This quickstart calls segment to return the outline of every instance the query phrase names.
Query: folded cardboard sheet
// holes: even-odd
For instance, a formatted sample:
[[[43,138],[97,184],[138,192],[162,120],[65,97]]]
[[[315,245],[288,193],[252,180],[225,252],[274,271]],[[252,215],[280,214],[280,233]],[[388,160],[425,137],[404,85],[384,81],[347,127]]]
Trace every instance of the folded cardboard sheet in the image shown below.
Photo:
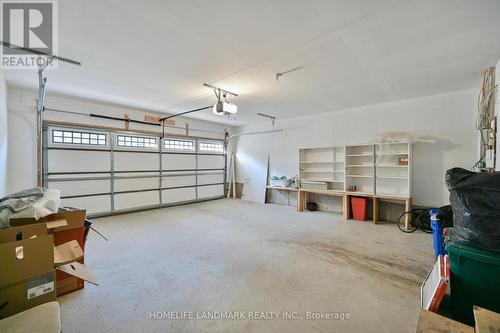
[[[58,219],[51,221],[46,222],[46,225],[47,229],[51,229],[63,227],[68,225],[68,224],[65,218],[58,218]]]
[[[82,249],[76,240],[73,240],[66,243],[59,245],[54,248],[54,264],[57,266],[64,265],[82,258],[84,254]]]
[[[76,261],[71,263],[60,266],[57,267],[57,270],[62,271],[69,274],[82,279],[95,285],[98,285],[94,277],[90,271],[88,270],[86,266]]]

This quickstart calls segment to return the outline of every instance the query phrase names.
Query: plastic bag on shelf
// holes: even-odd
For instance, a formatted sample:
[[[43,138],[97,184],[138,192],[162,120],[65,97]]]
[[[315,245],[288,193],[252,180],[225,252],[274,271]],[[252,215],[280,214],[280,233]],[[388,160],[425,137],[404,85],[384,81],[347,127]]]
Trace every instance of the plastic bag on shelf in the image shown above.
[[[490,173],[478,173],[460,168],[454,168],[446,171],[446,184],[450,192],[450,201],[453,212],[454,227],[450,228],[447,234],[447,238],[451,241],[478,248],[488,251],[493,251],[500,252],[500,172]]]

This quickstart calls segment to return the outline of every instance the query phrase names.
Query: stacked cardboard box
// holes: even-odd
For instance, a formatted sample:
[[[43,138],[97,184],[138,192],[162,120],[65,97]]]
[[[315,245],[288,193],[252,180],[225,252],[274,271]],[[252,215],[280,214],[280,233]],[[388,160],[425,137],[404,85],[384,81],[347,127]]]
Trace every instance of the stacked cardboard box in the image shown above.
[[[54,258],[53,235],[48,235],[45,225],[30,225],[0,230],[0,266],[2,270],[0,277],[0,319],[41,304],[51,301],[56,299]]]
[[[12,219],[10,228],[0,230],[0,265],[2,272],[0,276],[0,318],[8,316],[55,299],[56,295],[60,295],[83,288],[83,280],[96,284],[95,280],[83,263],[84,259],[85,231],[84,232],[85,210],[67,211],[51,215],[39,220],[29,219]]]

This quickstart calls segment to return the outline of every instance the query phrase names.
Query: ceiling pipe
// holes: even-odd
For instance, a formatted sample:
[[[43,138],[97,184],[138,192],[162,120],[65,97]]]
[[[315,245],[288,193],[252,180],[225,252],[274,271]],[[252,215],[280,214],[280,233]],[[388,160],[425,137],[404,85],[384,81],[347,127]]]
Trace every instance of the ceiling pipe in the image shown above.
[[[241,133],[233,134],[229,135],[228,139],[241,136],[254,135],[264,134],[275,133],[283,132],[285,130],[283,129],[272,129],[274,130],[260,131],[253,132]]]

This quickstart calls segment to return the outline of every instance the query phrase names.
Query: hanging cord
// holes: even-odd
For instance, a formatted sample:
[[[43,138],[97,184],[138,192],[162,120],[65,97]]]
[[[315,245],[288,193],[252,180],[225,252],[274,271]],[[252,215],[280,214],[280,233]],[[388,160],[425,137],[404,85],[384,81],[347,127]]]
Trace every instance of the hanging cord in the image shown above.
[[[490,67],[484,71],[482,86],[478,98],[478,114],[476,120],[476,129],[480,130],[482,129],[489,128],[490,122],[494,117],[492,105],[492,95],[496,89],[496,85],[494,85],[494,68]]]
[[[483,162],[486,155],[486,151],[488,147],[488,141],[484,134],[484,130],[490,128],[491,121],[495,118],[492,99],[497,88],[494,81],[495,67],[491,67],[486,69],[483,75],[483,82],[478,97],[477,106],[478,110],[475,127],[480,132],[481,144],[481,155],[479,159],[472,167],[472,169],[479,167]]]

